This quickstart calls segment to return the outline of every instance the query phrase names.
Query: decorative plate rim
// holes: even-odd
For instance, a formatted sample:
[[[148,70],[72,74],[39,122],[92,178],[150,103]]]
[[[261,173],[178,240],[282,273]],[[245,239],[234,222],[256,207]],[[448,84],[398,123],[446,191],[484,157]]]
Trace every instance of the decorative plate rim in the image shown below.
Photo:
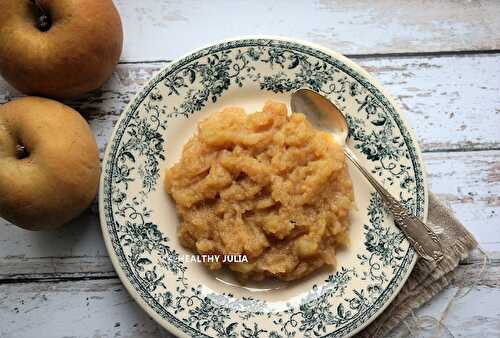
[[[421,178],[423,202],[419,217],[426,221],[428,213],[428,190],[426,170],[419,144],[414,131],[411,127],[399,106],[376,79],[360,66],[341,54],[325,47],[304,40],[279,36],[267,35],[245,35],[215,41],[193,50],[173,60],[167,65],[158,71],[133,97],[122,112],[108,140],[102,163],[102,170],[100,181],[98,203],[99,201],[99,217],[106,249],[116,272],[122,283],[135,301],[153,319],[164,328],[179,337],[191,337],[167,319],[161,317],[155,309],[151,307],[139,293],[129,278],[128,272],[124,271],[118,258],[107,227],[104,195],[106,180],[106,170],[109,164],[109,157],[113,147],[115,137],[122,122],[131,112],[138,99],[142,97],[154,87],[162,75],[175,67],[184,60],[205,50],[212,49],[224,44],[255,40],[255,44],[260,40],[295,44],[318,51],[337,60],[358,73],[364,77],[368,83],[374,87],[394,109],[404,128],[412,142],[416,162],[422,174]],[[367,326],[381,314],[399,293],[412,271],[417,260],[417,256],[413,249],[409,248],[402,266],[407,265],[404,275],[396,275],[393,280],[399,279],[399,284],[395,286],[389,284],[387,289],[393,288],[392,293],[370,317],[352,330],[347,332],[347,336],[352,336],[359,332]],[[327,337],[336,334],[342,334],[344,328],[328,333],[322,337]],[[200,336],[197,331],[195,336]],[[206,334],[201,336],[208,337]]]

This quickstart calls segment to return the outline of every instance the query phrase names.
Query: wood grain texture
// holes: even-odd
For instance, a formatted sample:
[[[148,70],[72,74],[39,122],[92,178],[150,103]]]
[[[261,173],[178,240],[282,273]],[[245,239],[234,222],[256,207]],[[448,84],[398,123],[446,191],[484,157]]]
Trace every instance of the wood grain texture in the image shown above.
[[[374,75],[394,97],[415,130],[424,151],[461,150],[498,148],[500,144],[500,94],[500,54],[493,55],[439,57],[423,58],[401,58],[360,60],[361,65]]]
[[[498,324],[500,317],[500,312],[497,304],[500,297],[500,292],[499,288],[479,287],[474,288],[465,294],[465,290],[454,286],[445,289],[433,298],[432,301],[420,308],[415,314],[416,320],[424,320],[424,326],[425,330],[417,330],[413,329],[414,333],[413,337],[440,337],[473,338],[496,337],[500,337],[500,328]],[[407,325],[414,325],[412,318],[408,318],[401,325],[390,333],[386,338],[403,338],[412,337],[411,333],[407,330]],[[444,326],[437,324],[439,320]]]
[[[477,55],[434,57],[423,58],[419,57],[364,58],[355,59],[378,79],[401,107],[415,130],[423,151],[467,150],[480,149],[500,149],[500,135],[498,131],[500,121],[500,53],[491,55]],[[140,64],[121,64],[108,82],[98,91],[88,94],[80,99],[68,102],[88,118],[97,136],[102,151],[119,115],[140,88],[160,69],[168,63],[144,63]],[[5,102],[21,95],[0,79],[0,103]]]
[[[93,280],[4,284],[0,284],[0,310],[2,322],[9,325],[0,325],[0,337],[33,338],[60,338],[64,337],[93,338],[123,337],[132,338],[169,338],[173,337],[147,316],[131,298],[118,279]],[[431,315],[442,320],[456,337],[478,337],[480,327],[484,337],[496,337],[500,331],[498,325],[500,310],[496,303],[500,297],[500,289],[498,282],[500,275],[500,264],[495,263],[487,271],[482,280],[464,296],[470,285],[455,281],[446,289],[435,297],[431,303],[418,311],[416,315]],[[476,277],[481,265],[477,262],[473,264],[460,266],[458,273],[468,277]],[[404,327],[394,333],[404,333]]]
[[[347,1],[336,0],[260,1],[237,0],[233,1],[213,1],[191,0],[180,1],[162,0],[145,0],[139,1],[115,0],[123,21],[125,37],[122,61],[171,60],[212,41],[236,36],[262,34],[284,36],[312,41],[346,54],[404,53],[467,50],[487,50],[500,48],[500,23],[495,13],[500,13],[500,2],[493,0],[468,1],[464,0],[452,0],[432,1],[409,0],[402,2],[398,0],[366,1],[361,0]]]
[[[9,284],[0,285],[0,308],[1,318],[0,337],[33,338],[109,338],[113,337],[134,338],[169,338],[173,337],[155,323],[131,298],[118,279],[108,280],[73,281],[54,283],[31,283]]]
[[[429,181],[429,189],[435,193],[452,208],[459,220],[463,222],[485,249],[491,251],[500,251],[500,236],[499,232],[500,218],[500,151],[477,151],[473,152],[424,153],[424,160],[426,164]]]

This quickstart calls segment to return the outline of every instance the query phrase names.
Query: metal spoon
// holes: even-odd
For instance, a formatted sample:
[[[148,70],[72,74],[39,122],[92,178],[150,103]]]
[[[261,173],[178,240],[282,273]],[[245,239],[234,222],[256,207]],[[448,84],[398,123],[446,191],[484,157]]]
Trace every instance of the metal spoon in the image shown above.
[[[342,145],[346,156],[362,173],[373,186],[393,215],[395,222],[405,235],[420,257],[430,261],[438,262],[443,258],[442,246],[436,233],[417,217],[411,213],[398,201],[373,177],[371,173],[360,164],[355,155],[345,142],[348,136],[348,125],[345,117],[335,104],[323,96],[311,90],[305,89],[300,89],[292,94],[291,103],[292,111],[304,113],[310,122],[317,127],[328,132],[332,132],[337,142]]]

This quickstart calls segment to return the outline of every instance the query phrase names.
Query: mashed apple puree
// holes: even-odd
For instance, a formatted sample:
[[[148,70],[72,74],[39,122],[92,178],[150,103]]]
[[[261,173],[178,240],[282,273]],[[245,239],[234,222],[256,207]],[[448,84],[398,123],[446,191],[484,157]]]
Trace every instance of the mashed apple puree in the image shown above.
[[[302,113],[288,116],[285,104],[268,101],[261,111],[247,115],[242,108],[230,107],[213,114],[199,123],[198,132],[185,144],[180,161],[167,170],[165,182],[166,191],[174,198],[181,222],[178,232],[181,244],[201,254],[224,255],[246,255],[248,262],[224,263],[243,280],[259,280],[270,275],[286,281],[302,277],[325,265],[335,265],[335,252],[337,247],[348,243],[349,211],[353,202],[352,184],[347,172],[343,150],[329,134],[314,129]],[[221,269],[221,261],[205,263],[213,270]]]

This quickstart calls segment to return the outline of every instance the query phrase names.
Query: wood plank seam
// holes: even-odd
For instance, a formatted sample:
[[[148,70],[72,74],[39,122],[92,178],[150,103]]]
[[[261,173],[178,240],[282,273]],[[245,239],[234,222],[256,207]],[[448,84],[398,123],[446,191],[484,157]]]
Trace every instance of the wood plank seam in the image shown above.
[[[445,51],[421,52],[406,52],[384,53],[347,53],[342,55],[357,60],[375,59],[394,58],[408,58],[419,57],[428,58],[460,56],[468,56],[491,55],[500,54],[500,49],[490,49],[486,50],[467,50]],[[117,64],[124,65],[144,64],[167,63],[174,62],[174,59],[157,59],[149,60],[143,59],[145,60],[135,60],[131,61],[121,60]]]
[[[436,57],[463,56],[485,55],[500,54],[500,49],[486,49],[484,50],[458,50],[448,51],[444,50],[442,51],[420,52],[405,52],[383,53],[351,53],[343,54],[347,57],[355,59],[395,58],[404,58],[421,57],[425,58]]]
[[[27,283],[43,283],[48,282],[55,283],[67,281],[107,280],[118,279],[118,277],[114,270],[113,271],[87,272],[78,272],[60,273],[60,277],[53,273],[27,274],[21,274],[9,276],[9,278],[4,278],[0,279],[0,285],[6,284]],[[459,267],[470,269],[480,268],[483,264],[483,260],[479,258],[474,258],[466,261],[460,262]],[[500,258],[495,258],[490,260],[487,269],[496,268],[500,267]]]

